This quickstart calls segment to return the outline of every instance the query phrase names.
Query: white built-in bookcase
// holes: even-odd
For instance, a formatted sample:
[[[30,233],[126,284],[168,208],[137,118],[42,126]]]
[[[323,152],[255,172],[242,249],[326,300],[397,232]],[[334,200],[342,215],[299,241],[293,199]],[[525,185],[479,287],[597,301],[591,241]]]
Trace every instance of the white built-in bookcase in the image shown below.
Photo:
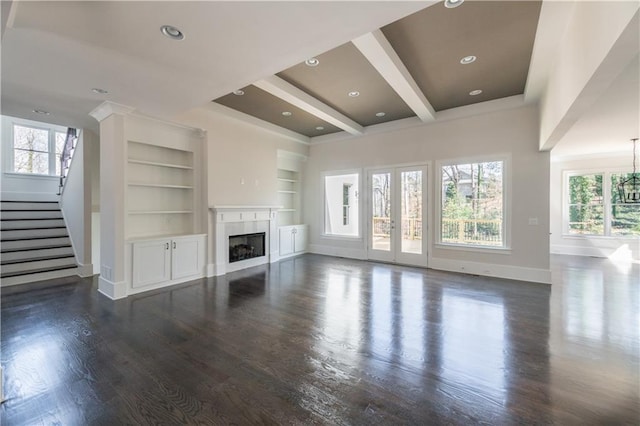
[[[129,237],[190,234],[195,233],[194,224],[195,207],[194,202],[194,192],[198,186],[195,181],[193,152],[180,150],[131,141],[128,141],[127,182],[128,230]]]
[[[300,173],[296,171],[280,169],[277,170],[278,187],[278,203],[281,207],[278,211],[278,226],[291,225],[300,223]]]

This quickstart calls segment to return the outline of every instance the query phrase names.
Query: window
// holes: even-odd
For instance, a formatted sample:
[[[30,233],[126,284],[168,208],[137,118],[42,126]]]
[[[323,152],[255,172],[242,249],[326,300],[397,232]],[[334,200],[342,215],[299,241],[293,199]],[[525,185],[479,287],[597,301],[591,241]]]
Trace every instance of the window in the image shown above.
[[[504,161],[480,162],[442,165],[440,176],[441,187],[440,222],[440,243],[481,247],[506,247],[505,230],[504,171]]]
[[[343,225],[347,226],[348,224],[349,226],[350,212],[350,190],[352,186],[352,184],[343,184]]]
[[[349,174],[333,175],[328,175],[324,177],[325,196],[325,225],[324,234],[329,235],[355,237],[360,235],[359,222],[358,194],[359,176],[358,172]]]
[[[617,237],[640,236],[640,204],[625,204],[620,201],[617,184],[631,177],[632,173],[616,172],[578,173],[568,173],[565,182],[565,234],[572,235],[595,236],[612,236]]]
[[[16,173],[47,175],[60,175],[60,161],[66,137],[66,133],[61,130],[57,130],[45,124],[41,127],[36,125],[21,124],[13,123],[12,128],[13,152],[12,171]]]

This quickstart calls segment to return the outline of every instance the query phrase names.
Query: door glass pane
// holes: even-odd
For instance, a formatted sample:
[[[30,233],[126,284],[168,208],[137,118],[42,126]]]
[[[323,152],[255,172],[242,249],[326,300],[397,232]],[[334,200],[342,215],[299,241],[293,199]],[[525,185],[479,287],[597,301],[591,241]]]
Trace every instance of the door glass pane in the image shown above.
[[[422,254],[422,170],[401,172],[401,227],[402,231],[401,236],[401,251],[404,253]]]
[[[391,231],[391,173],[376,173],[372,175],[372,234],[372,249],[377,250],[390,251]]]

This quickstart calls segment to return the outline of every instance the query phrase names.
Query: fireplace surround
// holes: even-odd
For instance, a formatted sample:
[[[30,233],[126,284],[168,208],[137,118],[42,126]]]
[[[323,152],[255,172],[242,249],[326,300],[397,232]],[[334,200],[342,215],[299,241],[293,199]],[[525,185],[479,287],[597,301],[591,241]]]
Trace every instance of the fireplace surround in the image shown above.
[[[231,272],[267,263],[272,263],[279,260],[277,242],[276,217],[279,206],[212,206],[210,208],[214,238],[212,250],[213,258],[207,269],[207,276],[219,276]],[[255,234],[263,234],[263,247],[256,244],[253,238],[249,241],[240,240],[234,253],[230,248],[230,240],[239,236],[250,236]],[[256,255],[262,248],[262,255]]]

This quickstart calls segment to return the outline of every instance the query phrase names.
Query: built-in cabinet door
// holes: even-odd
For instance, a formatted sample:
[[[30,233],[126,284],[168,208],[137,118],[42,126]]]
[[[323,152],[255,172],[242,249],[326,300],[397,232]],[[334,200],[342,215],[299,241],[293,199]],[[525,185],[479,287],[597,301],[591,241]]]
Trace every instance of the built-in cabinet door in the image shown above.
[[[172,260],[171,279],[177,279],[195,275],[200,273],[200,266],[201,250],[204,249],[201,238],[184,238],[174,239],[172,242]]]
[[[133,246],[133,254],[132,287],[142,287],[170,280],[171,272],[171,240],[156,240],[134,243]]]
[[[294,240],[294,253],[298,253],[306,251],[307,241],[307,236],[306,225],[297,226],[294,230],[295,231],[293,236]]]
[[[280,256],[286,256],[294,253],[294,241],[292,232],[294,228],[288,227],[284,227],[279,229],[279,250]]]

